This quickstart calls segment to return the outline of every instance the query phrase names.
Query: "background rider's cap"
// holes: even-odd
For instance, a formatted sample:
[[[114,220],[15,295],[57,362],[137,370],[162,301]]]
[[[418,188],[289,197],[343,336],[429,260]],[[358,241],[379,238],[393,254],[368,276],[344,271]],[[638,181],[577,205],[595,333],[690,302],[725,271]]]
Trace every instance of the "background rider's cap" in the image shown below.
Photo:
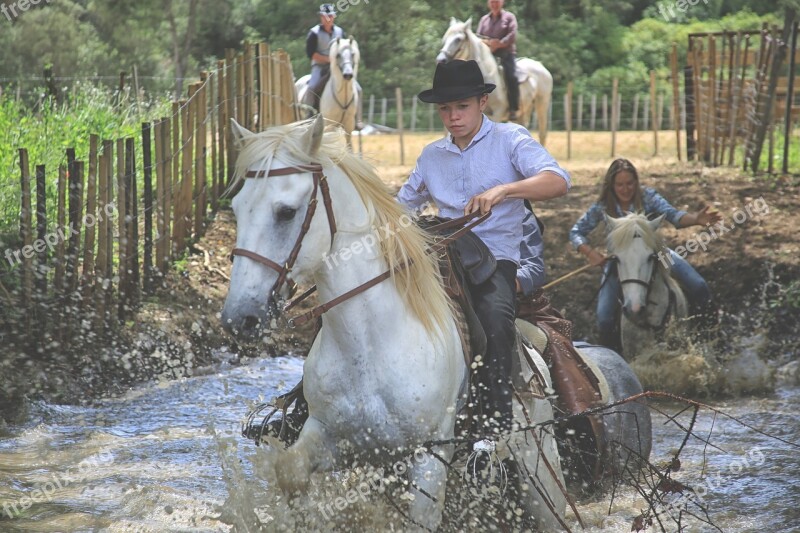
[[[453,60],[447,63],[438,63],[436,69],[433,81],[433,88],[419,93],[418,98],[422,101],[428,103],[442,103],[456,101],[491,92],[496,88],[495,84],[485,83],[483,75],[476,61]]]
[[[335,8],[333,4],[327,3],[325,4],[321,4],[319,10],[319,15],[335,16],[336,14]]]

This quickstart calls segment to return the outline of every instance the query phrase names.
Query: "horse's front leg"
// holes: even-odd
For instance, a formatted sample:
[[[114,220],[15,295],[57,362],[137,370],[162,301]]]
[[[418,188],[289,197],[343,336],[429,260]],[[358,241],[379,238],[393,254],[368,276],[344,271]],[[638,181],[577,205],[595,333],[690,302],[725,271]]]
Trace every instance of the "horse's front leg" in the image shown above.
[[[452,456],[452,447],[433,447],[430,452],[421,449],[415,452],[409,469],[410,491],[413,496],[410,506],[410,516],[415,523],[428,531],[436,531],[441,521],[444,508],[446,490],[447,474],[446,466],[442,461],[449,462]]]
[[[336,457],[336,447],[326,435],[325,427],[315,417],[309,417],[304,426],[296,443],[280,454],[275,466],[275,470],[279,487],[287,494],[301,494],[306,492],[310,481],[311,474],[319,469],[332,470]]]

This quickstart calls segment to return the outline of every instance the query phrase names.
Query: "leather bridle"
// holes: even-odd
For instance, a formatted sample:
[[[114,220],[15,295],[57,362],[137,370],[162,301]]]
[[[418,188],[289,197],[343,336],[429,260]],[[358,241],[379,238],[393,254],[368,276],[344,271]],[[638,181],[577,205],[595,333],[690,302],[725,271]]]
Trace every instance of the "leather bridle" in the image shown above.
[[[233,248],[230,257],[232,261],[235,256],[246,257],[277,272],[278,277],[269,293],[271,303],[282,312],[288,311],[313,293],[317,287],[312,287],[296,298],[282,307],[278,307],[279,293],[285,282],[289,285],[290,297],[297,289],[297,285],[289,276],[300,251],[303,240],[309,230],[317,205],[317,190],[321,191],[327,215],[332,246],[336,227],[329,187],[321,165],[314,162],[308,165],[257,171],[247,171],[245,178],[258,178],[288,175],[298,173],[311,172],[313,176],[313,188],[301,230],[287,260],[282,265],[257,253],[241,248]],[[411,265],[406,261],[333,299],[315,307],[299,316],[288,320],[289,327],[294,328],[320,316],[332,308],[389,278],[393,273]],[[491,211],[482,215],[478,211],[433,227],[428,231],[448,229],[454,227],[461,227],[450,235],[437,241],[433,248],[440,249],[468,231],[491,215]]]
[[[653,282],[656,275],[656,265],[654,264],[651,272],[650,279],[647,281],[637,278],[635,278],[620,280],[620,288],[627,283],[637,284],[645,287],[647,291],[645,298],[646,304],[655,303],[650,301],[650,294]],[[670,312],[676,305],[675,296],[672,290],[668,288],[669,300],[666,310],[659,324],[655,326],[648,323],[647,325],[656,329],[661,329],[665,326],[670,314]],[[648,261],[655,262],[658,258],[657,253],[653,253],[648,257]],[[625,312],[624,306],[621,301],[620,304],[624,314]],[[633,320],[630,316],[629,319]]]
[[[289,276],[300,251],[303,240],[309,230],[317,205],[317,190],[321,191],[324,205],[326,210],[332,245],[336,230],[336,225],[327,178],[324,174],[322,166],[316,162],[306,165],[256,171],[249,171],[245,174],[245,178],[259,178],[281,176],[299,173],[311,172],[313,177],[313,188],[300,232],[288,257],[282,265],[268,258],[246,249],[240,248],[234,248],[231,253],[231,260],[236,256],[246,257],[263,265],[277,272],[278,276],[269,293],[272,299],[276,301],[284,284],[288,284],[290,295],[297,291],[297,285]]]

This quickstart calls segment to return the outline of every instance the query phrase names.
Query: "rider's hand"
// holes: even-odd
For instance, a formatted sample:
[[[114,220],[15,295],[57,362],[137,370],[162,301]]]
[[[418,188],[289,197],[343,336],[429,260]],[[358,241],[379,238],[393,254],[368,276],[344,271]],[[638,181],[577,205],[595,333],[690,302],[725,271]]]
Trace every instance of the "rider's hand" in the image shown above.
[[[719,222],[722,218],[718,210],[709,205],[706,205],[699,211],[695,214],[695,220],[698,225],[706,225],[713,224]]]
[[[467,204],[464,210],[465,215],[480,210],[481,215],[482,215],[490,211],[493,206],[496,205],[506,199],[508,193],[505,185],[498,185],[479,194],[472,197]]]
[[[593,266],[602,266],[608,258],[606,256],[596,250],[592,248],[586,256],[588,262]]]

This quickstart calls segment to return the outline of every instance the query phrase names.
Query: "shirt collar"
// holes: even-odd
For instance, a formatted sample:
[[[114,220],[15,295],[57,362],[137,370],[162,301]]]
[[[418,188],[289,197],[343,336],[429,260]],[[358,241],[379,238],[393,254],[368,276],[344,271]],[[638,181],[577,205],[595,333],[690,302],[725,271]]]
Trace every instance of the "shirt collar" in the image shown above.
[[[490,133],[494,127],[494,122],[488,118],[485,114],[482,114],[482,122],[479,130],[467,146],[463,151],[469,150],[474,145],[480,141]],[[460,153],[462,150],[453,142],[452,135],[448,132],[445,138],[441,140],[438,146],[448,151]]]

